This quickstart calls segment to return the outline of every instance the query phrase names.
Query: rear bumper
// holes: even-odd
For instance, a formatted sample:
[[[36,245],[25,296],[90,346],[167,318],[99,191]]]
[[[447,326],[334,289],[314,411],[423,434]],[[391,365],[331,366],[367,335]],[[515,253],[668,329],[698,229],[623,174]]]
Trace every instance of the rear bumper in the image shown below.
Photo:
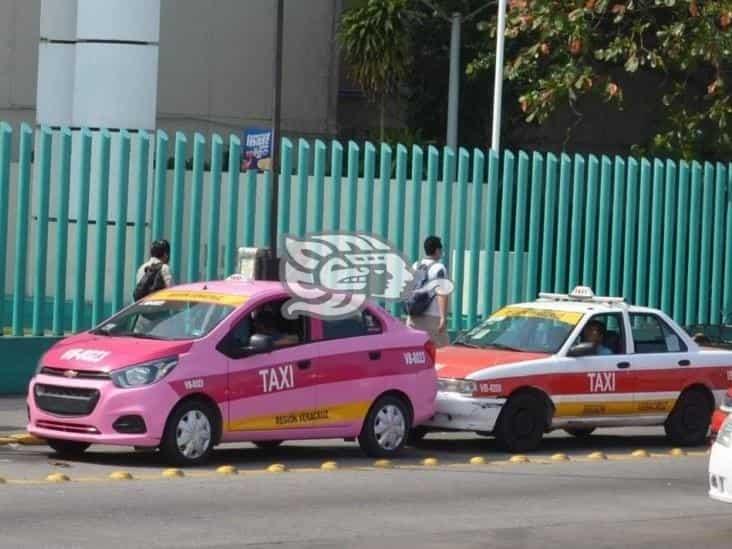
[[[732,504],[732,449],[715,443],[712,448],[709,466],[709,496],[718,501]]]
[[[442,429],[492,432],[501,410],[507,399],[499,398],[479,398],[467,396],[456,393],[438,392],[437,396],[435,413],[431,419],[424,423],[425,426]]]

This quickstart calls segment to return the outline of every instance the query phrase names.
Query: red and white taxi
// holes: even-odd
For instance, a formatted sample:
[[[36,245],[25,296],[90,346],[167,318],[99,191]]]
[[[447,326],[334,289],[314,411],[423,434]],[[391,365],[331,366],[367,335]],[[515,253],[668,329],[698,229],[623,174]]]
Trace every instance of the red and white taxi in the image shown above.
[[[453,345],[438,349],[436,363],[440,380],[435,414],[425,425],[426,429],[471,431],[495,436],[502,447],[510,451],[525,451],[537,448],[545,432],[560,428],[578,436],[586,436],[598,427],[663,425],[669,438],[678,445],[696,445],[705,442],[713,410],[722,398],[732,378],[732,351],[701,348],[670,318],[659,310],[628,305],[621,298],[595,297],[591,289],[579,286],[570,294],[541,294],[537,301],[507,306],[459,337]]]

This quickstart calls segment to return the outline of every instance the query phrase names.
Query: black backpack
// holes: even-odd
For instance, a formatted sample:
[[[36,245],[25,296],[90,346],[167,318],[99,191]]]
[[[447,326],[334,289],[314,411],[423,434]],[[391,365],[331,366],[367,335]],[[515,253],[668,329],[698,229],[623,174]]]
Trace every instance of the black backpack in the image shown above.
[[[150,294],[154,292],[165,288],[166,285],[162,275],[162,268],[163,264],[158,262],[159,263],[154,263],[145,268],[144,274],[136,286],[133,295],[134,300],[138,301]]]
[[[407,299],[403,303],[403,307],[406,314],[413,317],[423,315],[436,295],[434,289],[426,290],[422,289],[428,283],[430,265],[420,264],[415,271],[415,276],[413,281],[411,293]]]

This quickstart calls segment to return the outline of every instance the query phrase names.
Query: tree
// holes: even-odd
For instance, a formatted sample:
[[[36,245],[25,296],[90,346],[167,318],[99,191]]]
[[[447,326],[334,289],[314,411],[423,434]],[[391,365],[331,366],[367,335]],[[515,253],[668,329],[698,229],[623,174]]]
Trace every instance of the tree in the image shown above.
[[[409,23],[414,16],[414,11],[407,9],[408,0],[367,0],[345,11],[342,16],[338,33],[338,39],[342,49],[343,59],[350,68],[351,75],[369,98],[378,102],[380,110],[380,140],[384,138],[385,99],[396,92],[399,84],[404,80],[411,60]]]
[[[641,144],[637,151],[691,157],[728,158],[732,151],[732,135],[730,128],[732,105],[729,94],[732,47],[732,0],[511,0],[507,18],[505,75],[518,99],[519,106],[526,122],[542,124],[562,106],[574,108],[581,97],[594,96],[618,108],[629,102],[654,97],[653,109],[661,116],[650,142]],[[494,54],[490,40],[485,40],[483,49],[467,67],[468,74],[477,75],[492,70]],[[656,75],[657,88],[647,89],[633,84],[633,77],[640,72]],[[495,37],[496,17],[487,26],[491,37]]]

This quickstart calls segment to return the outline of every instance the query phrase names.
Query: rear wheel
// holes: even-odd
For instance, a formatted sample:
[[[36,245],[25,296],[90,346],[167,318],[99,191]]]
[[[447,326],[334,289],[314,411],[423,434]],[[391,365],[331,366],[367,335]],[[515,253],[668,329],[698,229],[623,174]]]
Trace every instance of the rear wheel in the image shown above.
[[[66,457],[77,457],[82,455],[91,445],[90,443],[56,439],[47,439],[46,442],[59,456]]]
[[[201,400],[188,400],[176,407],[169,417],[161,444],[160,450],[166,462],[177,465],[189,466],[202,464],[207,460],[213,448],[217,429],[217,415],[208,403]]]
[[[358,439],[361,447],[365,453],[371,457],[378,457],[382,458],[394,456],[402,450],[409,436],[411,417],[408,405],[401,399],[391,395],[385,395],[377,400],[371,408],[368,413]]]
[[[254,445],[261,449],[273,449],[278,447],[285,441],[279,440],[264,440],[260,441],[253,441]]]
[[[567,433],[577,438],[583,439],[588,437],[595,431],[596,427],[589,427],[587,428],[568,428],[564,429]]]
[[[538,397],[528,393],[523,393],[511,397],[500,413],[494,432],[499,447],[512,453],[535,450],[539,447],[547,424],[547,413],[545,405]]]
[[[683,446],[693,446],[705,444],[714,407],[712,402],[707,393],[701,389],[693,388],[683,392],[677,402],[665,423],[665,429],[667,436],[673,443]]]

